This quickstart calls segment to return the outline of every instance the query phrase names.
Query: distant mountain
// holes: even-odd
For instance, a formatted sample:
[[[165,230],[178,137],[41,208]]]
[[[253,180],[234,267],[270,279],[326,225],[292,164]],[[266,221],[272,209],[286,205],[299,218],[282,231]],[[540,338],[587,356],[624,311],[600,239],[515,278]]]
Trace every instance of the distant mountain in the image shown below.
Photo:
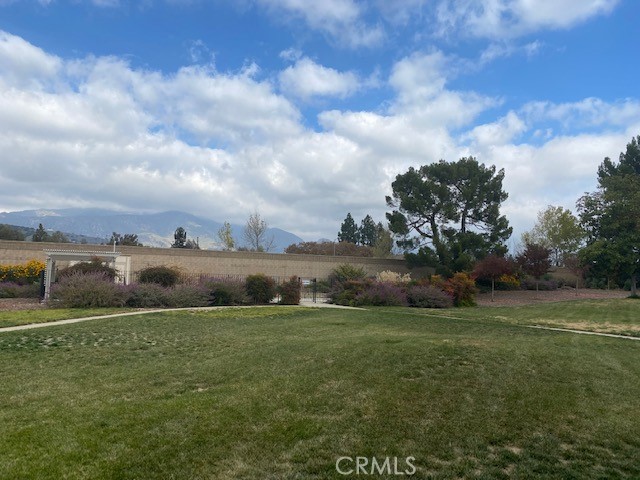
[[[187,232],[187,239],[198,239],[201,249],[221,249],[216,233],[223,224],[219,222],[192,215],[184,212],[172,211],[152,214],[119,212],[100,209],[76,209],[47,209],[0,213],[0,222],[24,227],[37,228],[40,223],[49,231],[58,231],[101,239],[104,243],[110,238],[113,232],[124,234],[128,233],[137,234],[140,241],[146,246],[169,247],[174,241],[174,233],[177,227],[183,227]],[[267,229],[267,237],[274,236],[274,252],[283,252],[285,248],[291,244],[303,241],[300,237],[278,228]],[[244,246],[243,237],[244,225],[232,225],[232,232],[239,246]]]

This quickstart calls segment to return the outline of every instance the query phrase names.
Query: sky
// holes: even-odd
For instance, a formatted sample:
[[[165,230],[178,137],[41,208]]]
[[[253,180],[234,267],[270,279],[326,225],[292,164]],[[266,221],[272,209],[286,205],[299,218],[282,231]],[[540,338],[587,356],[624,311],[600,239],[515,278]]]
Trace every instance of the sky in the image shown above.
[[[577,197],[596,188],[596,170],[606,155],[615,159],[633,137],[640,134],[640,100],[637,40],[640,2],[631,0],[221,0],[0,0],[0,211],[86,207],[138,212],[181,211],[242,225],[255,210],[272,226],[291,231],[306,240],[334,239],[348,211],[358,222],[367,214],[383,222],[393,179],[409,168],[469,156],[505,171],[504,189],[510,196],[501,208],[515,230],[510,245],[518,244],[520,233],[533,227],[537,212],[553,204],[574,210]]]

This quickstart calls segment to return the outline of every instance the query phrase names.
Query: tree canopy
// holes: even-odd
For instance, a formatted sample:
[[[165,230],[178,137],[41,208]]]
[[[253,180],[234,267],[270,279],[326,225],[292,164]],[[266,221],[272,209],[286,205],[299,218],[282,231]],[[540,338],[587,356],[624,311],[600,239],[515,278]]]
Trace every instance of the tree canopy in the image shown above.
[[[113,244],[120,246],[143,246],[141,242],[139,242],[137,234],[133,234],[129,233],[123,235],[116,232],[113,232],[108,244],[114,245]]]
[[[229,222],[225,221],[223,225],[219,228],[217,232],[217,236],[221,243],[224,251],[229,251],[234,250],[236,246],[236,242],[233,236],[231,224]]]
[[[358,227],[351,214],[352,213],[348,213],[345,219],[341,225],[340,231],[338,234],[338,238],[339,242],[348,242],[354,244],[358,244],[360,238],[359,231]]]
[[[268,225],[266,221],[262,219],[258,212],[255,212],[250,215],[245,226],[244,232],[244,238],[249,250],[261,252],[268,252],[274,248],[274,237],[267,235]]]
[[[0,239],[4,240],[25,241],[25,235],[19,229],[7,224],[0,224]]]
[[[398,175],[392,185],[393,195],[386,197],[387,205],[395,210],[387,214],[391,231],[405,239],[397,243],[408,251],[419,248],[418,253],[408,253],[407,258],[410,264],[434,266],[441,273],[450,274],[456,271],[470,270],[475,260],[480,259],[491,253],[502,255],[506,252],[505,242],[513,232],[505,216],[500,215],[500,204],[507,199],[507,193],[503,191],[504,170],[496,171],[495,166],[487,167],[471,156],[455,162],[440,162],[423,166],[417,170],[412,167],[404,174]]]
[[[571,212],[571,211],[560,206],[548,206],[545,210],[538,212],[537,221],[532,230],[524,233],[522,237],[524,243],[534,243],[550,248],[553,259],[553,263],[557,266],[563,265],[565,257],[577,251],[585,237],[585,231],[581,226],[579,221]]]
[[[640,136],[636,136],[627,146],[626,151],[621,153],[617,163],[606,157],[597,170],[598,182],[598,191],[586,194],[578,202],[580,218],[588,233],[587,245],[581,252],[581,259],[584,265],[588,265],[591,270],[590,275],[601,275],[621,283],[630,279],[632,293],[636,295],[636,284],[640,269]]]

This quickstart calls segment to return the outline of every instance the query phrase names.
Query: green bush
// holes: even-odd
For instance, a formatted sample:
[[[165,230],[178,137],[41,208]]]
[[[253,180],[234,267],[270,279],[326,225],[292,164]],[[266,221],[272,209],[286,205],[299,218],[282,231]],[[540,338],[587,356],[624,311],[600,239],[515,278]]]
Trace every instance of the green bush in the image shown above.
[[[148,267],[140,271],[138,279],[139,282],[145,284],[157,284],[166,287],[172,287],[176,285],[180,278],[180,273],[177,269],[165,266],[157,266],[153,267]]]
[[[341,282],[336,282],[328,293],[328,302],[331,303],[340,305],[353,306],[356,304],[356,297],[361,294],[372,285],[373,281],[370,279],[355,279],[353,280],[348,280]]]
[[[57,306],[75,308],[116,307],[121,307],[125,305],[128,297],[128,291],[121,286],[114,283],[112,278],[105,272],[89,273],[76,272],[64,276],[57,283],[52,286],[50,301]]]
[[[209,305],[216,306],[241,305],[249,302],[245,288],[245,283],[239,280],[224,278],[211,278],[213,279],[208,279],[203,282],[209,293]]]
[[[90,262],[81,262],[69,267],[62,269],[56,273],[57,278],[60,279],[78,274],[98,274],[106,276],[112,281],[114,280],[117,274],[115,269],[105,264],[103,260],[97,257],[93,257]]]
[[[277,288],[277,293],[281,296],[280,303],[286,305],[297,305],[300,303],[301,295],[301,284],[300,279],[296,276],[292,276],[289,280],[283,283]]]
[[[255,274],[247,277],[245,281],[245,286],[247,294],[254,304],[267,304],[276,296],[276,287],[273,279],[263,274]]]
[[[366,274],[365,270],[361,267],[357,267],[350,264],[342,264],[337,267],[329,276],[329,280],[331,284],[338,282],[342,282],[352,280],[361,280],[365,278]]]

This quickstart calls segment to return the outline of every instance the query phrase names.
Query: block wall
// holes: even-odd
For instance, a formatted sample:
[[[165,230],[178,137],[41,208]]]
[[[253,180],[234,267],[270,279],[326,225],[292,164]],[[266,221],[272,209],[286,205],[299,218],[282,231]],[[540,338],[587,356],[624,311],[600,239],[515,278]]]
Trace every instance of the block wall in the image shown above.
[[[347,263],[363,267],[369,276],[387,270],[403,273],[408,272],[404,260],[354,257],[278,254],[250,252],[231,252],[143,247],[116,247],[117,251],[129,258],[131,271],[136,272],[146,267],[162,265],[174,266],[189,274],[224,275],[238,275],[243,276],[256,273],[263,273],[270,276],[285,277],[296,275],[302,278],[325,278],[339,265]],[[44,250],[69,250],[99,252],[113,252],[113,246],[20,242],[0,240],[0,264],[21,264],[33,259],[46,261]]]

